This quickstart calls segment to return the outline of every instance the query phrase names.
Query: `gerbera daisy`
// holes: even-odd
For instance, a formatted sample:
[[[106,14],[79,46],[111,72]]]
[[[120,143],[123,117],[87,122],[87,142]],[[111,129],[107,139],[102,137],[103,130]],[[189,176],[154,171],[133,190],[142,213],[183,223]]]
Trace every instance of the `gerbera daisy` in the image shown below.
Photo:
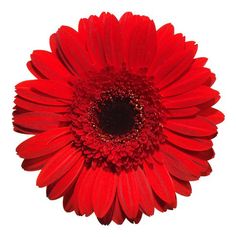
[[[208,160],[214,157],[211,139],[217,135],[217,124],[224,120],[223,113],[211,107],[220,99],[219,93],[211,87],[215,80],[215,75],[205,65],[207,58],[195,58],[198,46],[192,41],[185,41],[183,34],[175,34],[172,24],[167,24],[156,30],[154,22],[147,17],[125,13],[118,21],[113,14],[103,13],[98,17],[94,16],[80,20],[78,31],[63,25],[50,39],[51,52],[39,50],[33,52],[27,66],[36,79],[21,82],[16,87],[17,96],[15,100],[14,129],[18,132],[35,135],[17,146],[17,154],[24,159],[22,166],[27,171],[41,170],[36,183],[40,187],[47,187],[47,196],[51,199],[63,198],[64,209],[69,212],[74,211],[79,215],[88,216],[94,212],[101,224],[109,224],[112,220],[120,225],[126,217],[130,222],[138,223],[143,213],[149,216],[153,215],[155,209],[162,212],[176,207],[176,193],[187,196],[191,193],[190,181],[197,180],[201,176],[210,175],[211,169]]]

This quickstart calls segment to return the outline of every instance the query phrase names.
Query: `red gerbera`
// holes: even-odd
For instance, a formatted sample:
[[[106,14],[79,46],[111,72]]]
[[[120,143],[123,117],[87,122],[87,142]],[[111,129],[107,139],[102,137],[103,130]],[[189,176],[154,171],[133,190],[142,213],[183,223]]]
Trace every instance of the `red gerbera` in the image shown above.
[[[197,45],[192,41],[186,42],[183,34],[174,34],[174,27],[170,23],[156,30],[154,22],[147,17],[125,13],[120,20],[108,13],[102,13],[100,17],[94,16],[80,20],[78,31],[63,25],[50,39],[51,52],[39,50],[34,51],[27,65],[29,69],[37,79],[21,82],[16,87],[17,96],[15,100],[14,127],[17,132],[35,135],[18,146],[16,151],[24,160],[21,166],[26,170],[41,170],[36,183],[40,187],[47,186],[47,196],[51,199],[64,198],[64,207],[66,211],[74,211],[79,215],[88,216],[94,212],[101,223],[108,224],[113,220],[120,225],[126,217],[130,222],[138,223],[143,213],[149,216],[153,215],[155,208],[162,212],[176,207],[176,193],[187,196],[191,193],[190,182],[208,174],[212,171],[208,162],[214,155],[211,139],[217,135],[217,124],[224,120],[223,114],[212,107],[220,98],[219,93],[211,87],[215,80],[215,75],[205,65],[207,58],[194,58],[197,51]]]

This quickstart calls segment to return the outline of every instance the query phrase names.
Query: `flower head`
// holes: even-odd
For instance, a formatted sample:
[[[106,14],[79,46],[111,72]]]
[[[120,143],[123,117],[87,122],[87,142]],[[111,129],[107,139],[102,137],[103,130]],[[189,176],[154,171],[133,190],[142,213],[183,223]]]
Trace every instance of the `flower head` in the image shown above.
[[[211,168],[208,162],[214,155],[211,139],[218,133],[216,125],[224,119],[223,113],[211,107],[220,99],[219,93],[211,87],[215,80],[215,75],[205,65],[207,58],[195,58],[198,46],[192,41],[186,42],[183,34],[175,34],[173,26],[169,23],[156,30],[154,22],[147,17],[125,13],[120,20],[108,13],[102,13],[99,17],[95,16],[80,20],[78,31],[63,25],[50,39],[51,52],[37,50],[33,52],[27,66],[36,79],[21,82],[16,87],[17,96],[15,100],[14,129],[18,132],[35,135],[17,146],[17,154],[24,159],[22,166],[26,171],[41,170],[36,183],[40,187],[47,186],[47,196],[51,199],[64,198],[64,210],[74,211],[79,215],[89,215],[94,212],[101,223],[108,224],[113,220],[120,225],[126,217],[130,222],[138,223],[143,213],[149,216],[153,215],[155,208],[162,212],[176,207],[176,193],[188,196],[191,192],[190,182],[210,173]]]

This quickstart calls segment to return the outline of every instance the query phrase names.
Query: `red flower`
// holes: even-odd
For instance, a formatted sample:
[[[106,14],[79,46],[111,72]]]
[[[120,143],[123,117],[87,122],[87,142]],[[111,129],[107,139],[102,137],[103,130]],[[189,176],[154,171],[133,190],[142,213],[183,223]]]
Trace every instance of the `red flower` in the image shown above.
[[[219,93],[211,87],[215,80],[215,75],[205,65],[207,58],[194,58],[197,51],[197,45],[192,41],[186,42],[183,34],[174,34],[174,27],[170,24],[165,25],[156,31],[154,23],[147,17],[125,13],[119,21],[110,13],[103,13],[100,17],[94,16],[80,20],[78,31],[63,25],[50,39],[51,52],[39,50],[34,51],[27,65],[29,69],[37,79],[21,82],[16,87],[17,96],[15,100],[14,127],[17,132],[35,135],[18,146],[17,153],[24,159],[22,166],[26,171],[41,170],[36,183],[40,187],[47,186],[47,196],[51,199],[64,198],[64,207],[66,211],[74,211],[79,215],[88,216],[94,212],[101,223],[108,224],[113,220],[120,225],[126,217],[130,222],[138,223],[143,213],[149,216],[153,215],[155,208],[162,212],[176,207],[176,193],[187,196],[191,193],[190,181],[196,180],[211,173],[211,168],[208,162],[214,155],[211,139],[217,135],[217,124],[224,120],[223,114],[212,107],[220,98]]]

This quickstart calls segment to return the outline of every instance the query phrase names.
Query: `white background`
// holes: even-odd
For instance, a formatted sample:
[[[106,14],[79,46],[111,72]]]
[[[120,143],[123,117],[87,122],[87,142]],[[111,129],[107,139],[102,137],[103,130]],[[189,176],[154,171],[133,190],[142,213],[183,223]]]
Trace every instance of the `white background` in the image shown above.
[[[236,20],[234,1],[222,1],[160,0],[76,0],[52,1],[14,0],[2,0],[0,4],[0,219],[0,236],[4,237],[13,236],[58,236],[104,236],[166,236],[198,237],[203,236],[236,236],[235,223],[236,207],[235,203],[236,199],[236,174],[235,140],[236,126],[236,69],[236,28],[235,24]],[[202,178],[197,182],[192,184],[193,194],[188,198],[178,196],[178,207],[173,211],[169,211],[163,214],[158,212],[152,217],[143,217],[139,225],[133,225],[126,221],[121,227],[113,223],[108,226],[101,226],[94,216],[87,218],[64,212],[61,199],[54,201],[49,201],[45,195],[45,189],[40,189],[35,186],[37,172],[29,173],[21,169],[21,160],[15,155],[15,148],[19,142],[25,140],[26,136],[12,132],[11,117],[15,84],[23,80],[32,78],[25,65],[33,49],[49,49],[48,41],[50,34],[54,32],[62,25],[68,25],[76,28],[78,20],[82,17],[87,17],[92,14],[99,14],[103,11],[109,11],[119,17],[127,10],[150,16],[159,28],[164,23],[172,22],[175,26],[177,32],[183,32],[189,40],[195,40],[199,45],[198,56],[209,56],[208,66],[216,73],[218,80],[213,87],[221,91],[222,99],[216,106],[226,114],[226,121],[219,126],[219,135],[214,141],[216,154],[216,158],[211,161],[213,172],[209,177]]]

